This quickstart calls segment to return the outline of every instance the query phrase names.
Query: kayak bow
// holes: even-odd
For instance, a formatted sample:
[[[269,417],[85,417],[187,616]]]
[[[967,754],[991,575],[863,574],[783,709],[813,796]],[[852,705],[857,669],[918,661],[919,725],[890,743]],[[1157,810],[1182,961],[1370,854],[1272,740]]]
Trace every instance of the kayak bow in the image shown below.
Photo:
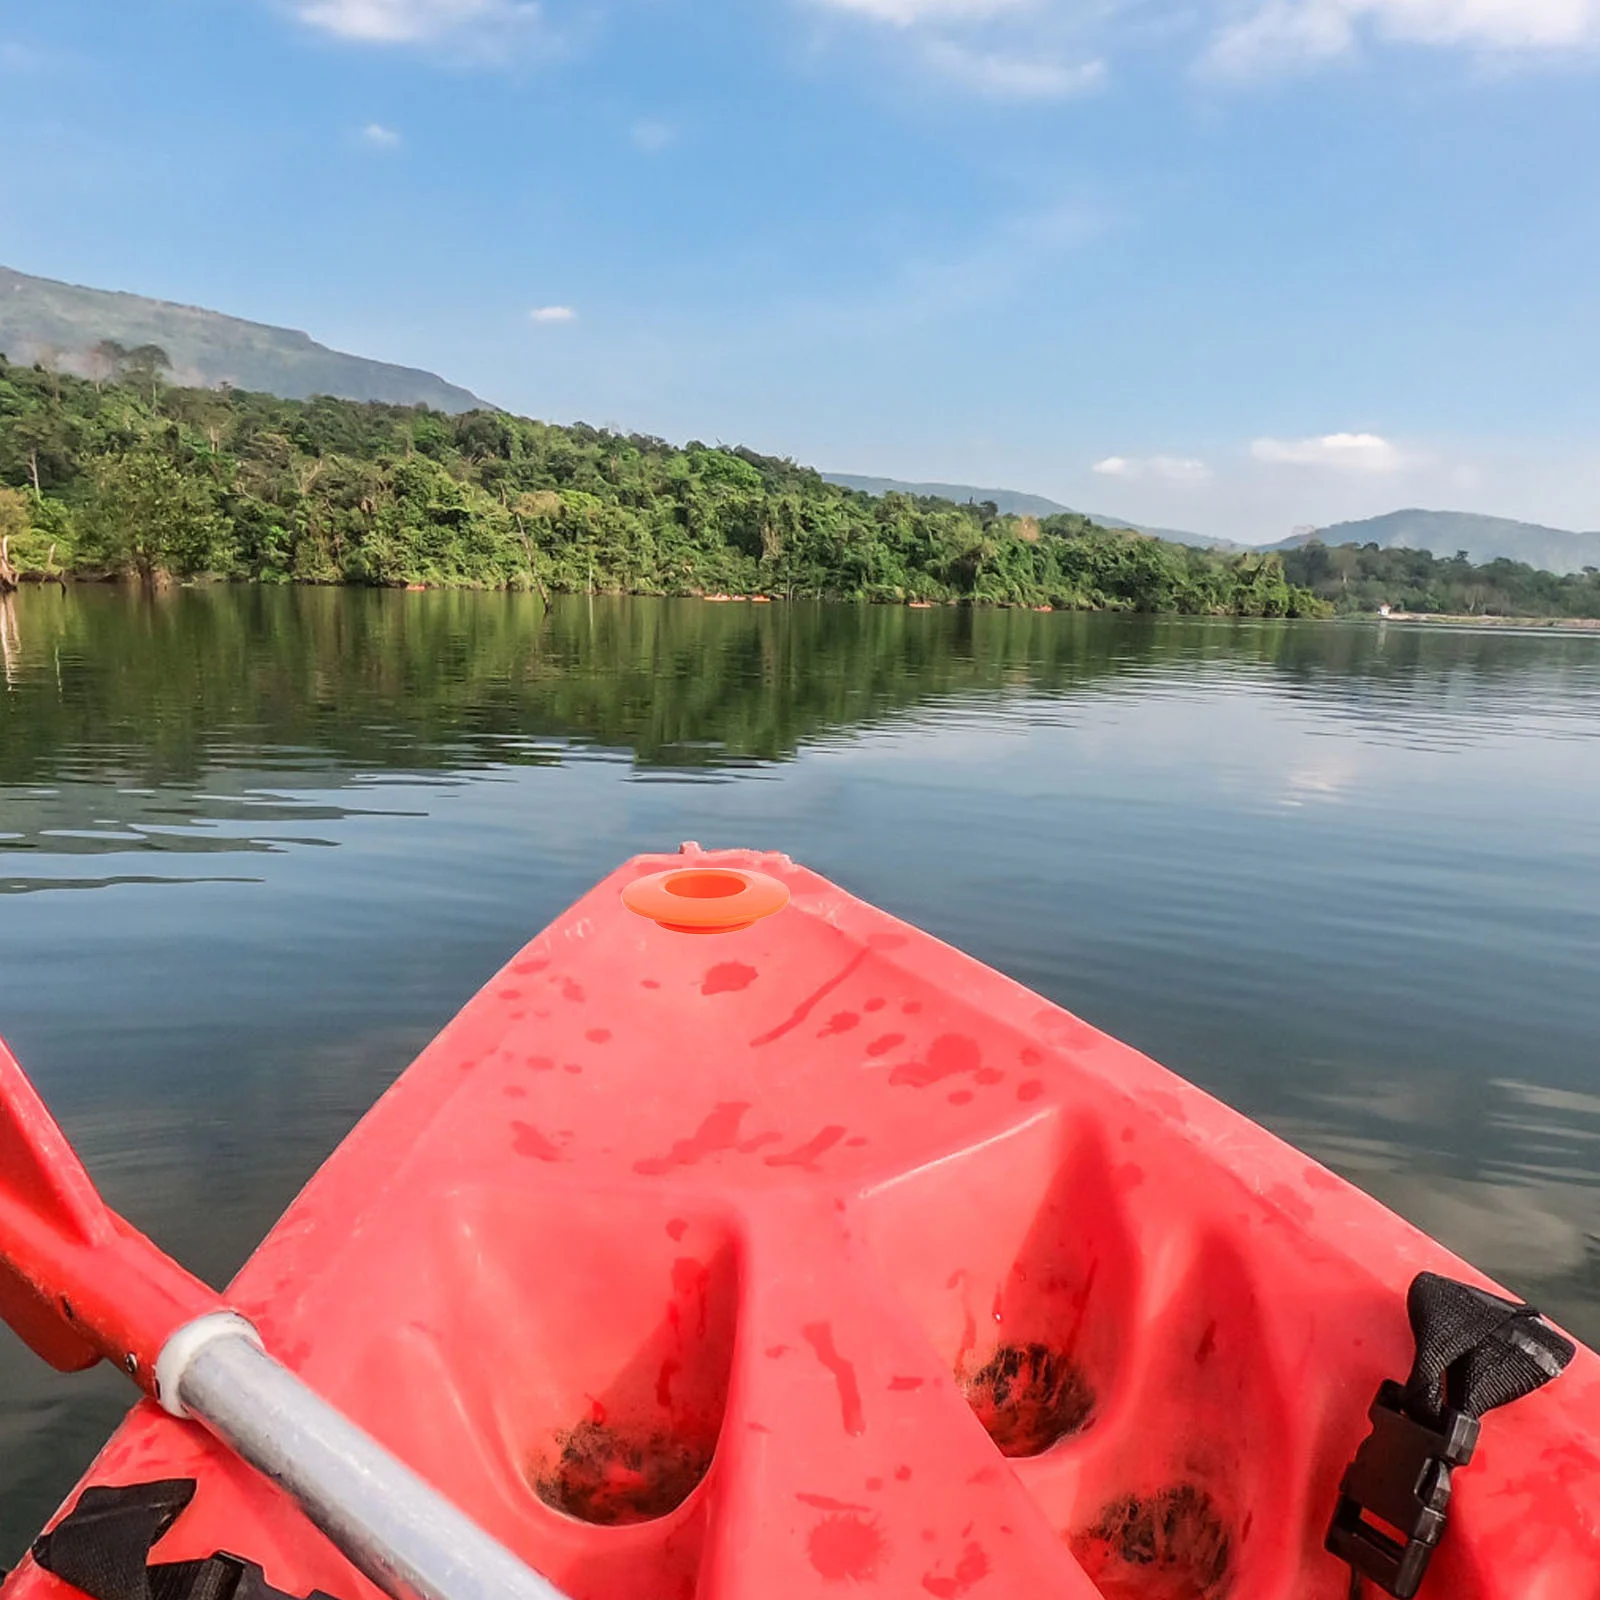
[[[1600,1361],[1348,1183],[1134,1051],[979,963],[774,854],[685,851],[625,864],[513,957],[367,1114],[218,1298],[114,1220],[12,1067],[0,1137],[0,1251],[25,1269],[0,1280],[5,1314],[45,1356],[68,1368],[108,1354],[163,1397],[130,1413],[3,1600],[73,1600],[61,1553],[110,1514],[144,1518],[137,1576],[169,1600],[200,1600],[223,1560],[249,1564],[277,1596],[369,1600],[394,1579],[338,1520],[352,1484],[318,1505],[295,1474],[332,1479],[356,1429],[573,1600],[1039,1600],[1332,1600],[1420,1592],[1424,1600],[1600,1600]],[[244,1420],[225,1413],[233,1395],[272,1390],[337,1408],[324,1450],[255,1405]],[[159,1362],[177,1332],[223,1308],[246,1318],[277,1365],[235,1328],[169,1382]],[[209,1418],[210,1434],[172,1414],[174,1399]],[[241,1469],[225,1439],[267,1471]]]

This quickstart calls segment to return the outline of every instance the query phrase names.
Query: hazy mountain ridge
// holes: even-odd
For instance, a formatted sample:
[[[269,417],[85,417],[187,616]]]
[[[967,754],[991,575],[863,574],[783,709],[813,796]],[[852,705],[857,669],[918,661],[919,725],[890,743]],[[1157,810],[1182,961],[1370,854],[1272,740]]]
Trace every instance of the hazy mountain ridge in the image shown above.
[[[1310,534],[1297,534],[1268,548],[1290,549],[1316,539],[1327,545],[1376,543],[1381,548],[1412,548],[1448,558],[1463,550],[1476,565],[1496,559],[1508,559],[1558,574],[1578,573],[1588,566],[1600,566],[1600,532],[1575,532],[1499,517],[1470,513],[1410,508],[1359,521],[1330,525]]]
[[[1090,512],[1080,513],[1103,525],[1130,529],[1181,544],[1228,552],[1259,548],[1275,551],[1296,549],[1315,539],[1329,545],[1377,543],[1381,548],[1412,548],[1447,558],[1464,549],[1475,564],[1504,558],[1557,574],[1572,574],[1600,564],[1600,532],[1578,533],[1507,518],[1471,513],[1411,508],[1364,519],[1304,530],[1266,545],[1256,545],[1185,531],[1144,525],[1125,518]],[[872,494],[892,492],[938,497],[959,503],[991,501],[1003,513],[1044,517],[1074,510],[1044,497],[1005,489],[936,482],[917,482],[851,474],[823,473],[824,480]]]
[[[874,495],[892,492],[949,500],[958,504],[992,502],[1000,513],[1041,517],[1063,514],[1083,515],[1102,526],[1128,529],[1177,543],[1226,550],[1245,548],[1231,542],[1184,531],[1139,524],[1125,518],[1091,512],[1082,512],[1041,496],[1005,489],[937,482],[914,482],[874,476],[823,472],[824,481]]]
[[[486,404],[470,392],[429,372],[346,354],[321,345],[302,332],[257,323],[208,310],[133,295],[66,284],[0,267],[0,353],[27,365],[39,360],[81,375],[93,375],[91,353],[102,340],[114,340],[126,346],[157,344],[171,357],[173,381],[196,387],[231,386],[297,400],[320,394],[353,400],[427,406],[453,414],[481,408]]]
[[[1001,514],[1047,516],[1070,513],[1072,509],[1044,497],[1012,490],[937,482],[912,482],[877,476],[822,472],[821,476],[827,482],[876,496],[896,492],[922,498],[939,498],[959,503],[992,501]]]

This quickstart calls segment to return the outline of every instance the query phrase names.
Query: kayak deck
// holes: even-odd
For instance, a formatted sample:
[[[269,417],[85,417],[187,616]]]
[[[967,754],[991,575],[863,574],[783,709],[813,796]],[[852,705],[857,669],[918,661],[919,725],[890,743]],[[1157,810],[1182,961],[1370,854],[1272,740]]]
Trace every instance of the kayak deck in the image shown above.
[[[787,1600],[853,1592],[973,1600],[1346,1600],[1350,1571],[1321,1548],[1342,1471],[1364,1436],[1375,1386],[1411,1365],[1404,1290],[1422,1269],[1488,1282],[1333,1174],[1138,1054],[1000,975],[776,855],[691,853],[634,860],[600,885],[523,950],[438,1037],[329,1160],[242,1270],[228,1294],[280,1359],[576,1600]],[[1583,1349],[1557,1384],[1488,1419],[1477,1459],[1459,1475],[1450,1529],[1423,1592],[1462,1600],[1600,1600],[1600,1361]],[[196,1477],[197,1497],[153,1552],[161,1562],[238,1553],[286,1593],[356,1600],[376,1593],[274,1487],[147,1401],[117,1430],[84,1484]],[[737,932],[693,938],[624,910],[621,888],[644,875],[696,864],[770,873],[792,891],[789,909]],[[26,1561],[4,1589],[8,1600],[75,1593]]]

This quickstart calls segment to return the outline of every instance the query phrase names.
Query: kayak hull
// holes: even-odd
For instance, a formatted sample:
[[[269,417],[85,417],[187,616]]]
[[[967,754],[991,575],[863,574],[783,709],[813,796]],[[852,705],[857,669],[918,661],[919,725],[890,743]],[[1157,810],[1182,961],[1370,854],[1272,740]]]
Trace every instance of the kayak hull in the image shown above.
[[[939,1599],[1346,1600],[1350,1571],[1321,1548],[1342,1472],[1363,1438],[1376,1385],[1411,1365],[1404,1291],[1419,1270],[1490,1282],[1324,1168],[1117,1041],[982,965],[777,855],[688,852],[631,861],[537,937],[441,1033],[326,1163],[228,1288],[227,1302],[256,1323],[267,1349],[575,1600],[794,1600],[866,1590]],[[1600,1600],[1600,1361],[1582,1349],[1557,1384],[1487,1418],[1477,1459],[1459,1474],[1449,1530],[1422,1593],[1463,1600]],[[278,1491],[199,1431],[145,1403],[133,1409],[79,1486],[194,1477],[196,1498],[152,1552],[159,1562],[239,1554],[285,1593],[362,1600],[376,1593]],[[694,866],[763,872],[789,889],[787,910],[716,937],[686,937],[629,912],[621,891],[645,875]],[[26,1560],[5,1586],[6,1600],[55,1600],[75,1592]]]

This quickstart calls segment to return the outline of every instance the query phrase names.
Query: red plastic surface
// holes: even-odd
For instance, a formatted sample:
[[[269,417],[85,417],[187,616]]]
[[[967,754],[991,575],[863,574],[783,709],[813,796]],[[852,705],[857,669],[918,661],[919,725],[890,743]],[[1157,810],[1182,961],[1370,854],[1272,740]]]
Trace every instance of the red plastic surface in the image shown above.
[[[578,1600],[840,1600],[854,1594],[970,1600],[1346,1600],[1349,1571],[1320,1549],[1340,1474],[1363,1436],[1376,1383],[1409,1367],[1404,1290],[1420,1268],[1487,1281],[1327,1171],[1152,1063],[1017,985],[784,860],[742,852],[697,859],[772,873],[794,896],[784,913],[716,939],[678,936],[624,910],[621,887],[682,857],[630,862],[531,943],[431,1045],[322,1170],[243,1270],[228,1298],[256,1319],[272,1350]],[[1423,1600],[1600,1600],[1600,1361],[1583,1349],[1556,1385],[1488,1418]],[[132,1413],[84,1481],[110,1483],[195,1474],[201,1490],[155,1555],[172,1561],[227,1549],[261,1562],[279,1588],[363,1600],[373,1592],[270,1486],[147,1403]],[[5,1600],[58,1600],[70,1591],[24,1562]]]
[[[82,1370],[107,1357],[151,1390],[155,1357],[175,1328],[218,1305],[217,1297],[108,1210],[78,1159],[4,1043],[0,1041],[0,1319],[15,1329],[42,1358],[62,1371]]]

